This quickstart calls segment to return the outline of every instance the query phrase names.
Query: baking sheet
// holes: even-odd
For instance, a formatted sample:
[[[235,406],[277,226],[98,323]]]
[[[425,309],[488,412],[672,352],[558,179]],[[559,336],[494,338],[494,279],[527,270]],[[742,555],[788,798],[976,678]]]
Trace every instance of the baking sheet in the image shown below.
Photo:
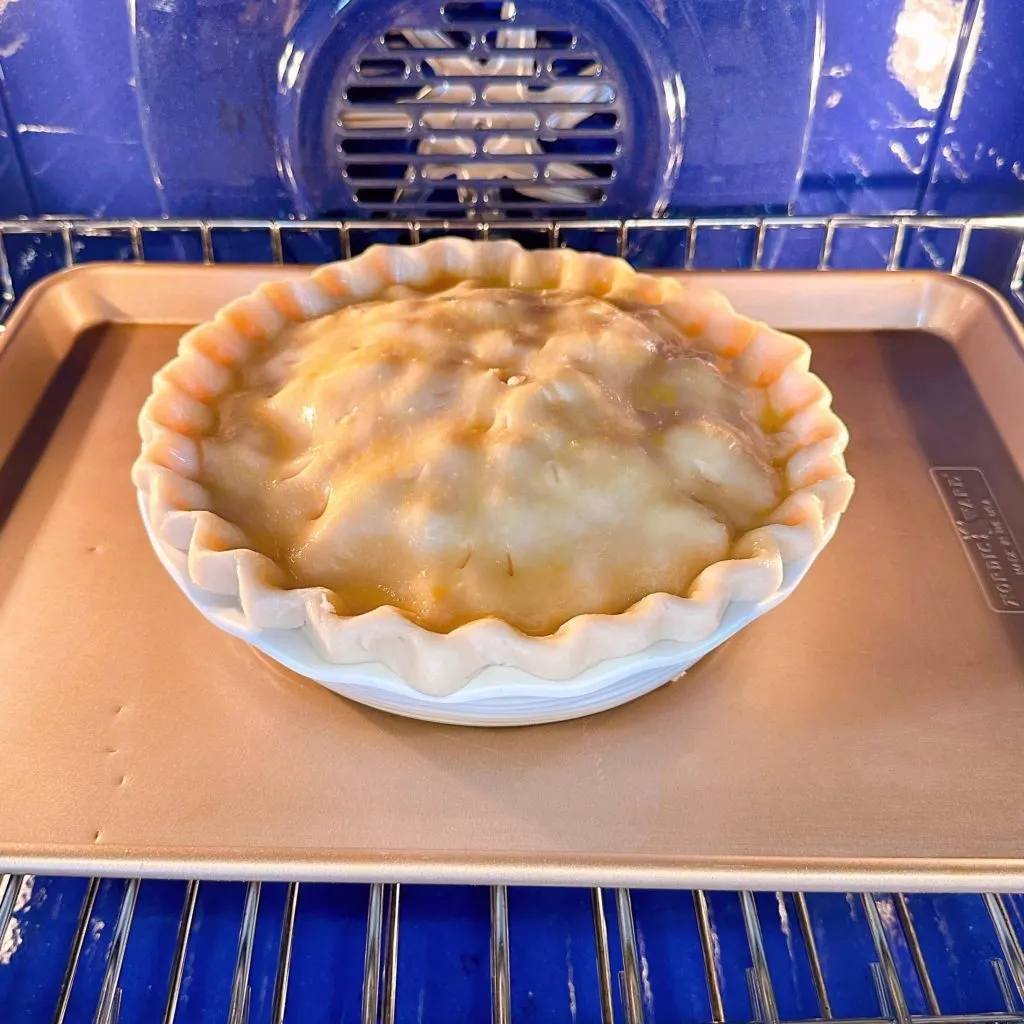
[[[1024,532],[1020,402],[1024,384],[1018,329],[1000,299],[970,283],[929,274],[707,275],[747,313],[812,333],[815,367],[835,392],[835,407],[851,429],[849,463],[859,490],[833,542],[794,596],[675,682],[629,706],[576,722],[501,731],[427,725],[363,708],[270,664],[242,643],[207,625],[162,570],[146,542],[127,472],[138,448],[135,419],[154,371],[172,354],[182,326],[285,268],[87,267],[51,279],[30,295],[3,336],[0,369],[0,647],[0,869],[220,877],[790,888],[1020,889],[1024,875],[1024,615],[996,609],[974,532],[1001,521],[1013,547]],[[963,471],[967,501],[983,509],[958,532],[956,486],[935,477]],[[10,445],[56,364],[63,363],[20,442]],[[986,487],[999,513],[984,512]]]

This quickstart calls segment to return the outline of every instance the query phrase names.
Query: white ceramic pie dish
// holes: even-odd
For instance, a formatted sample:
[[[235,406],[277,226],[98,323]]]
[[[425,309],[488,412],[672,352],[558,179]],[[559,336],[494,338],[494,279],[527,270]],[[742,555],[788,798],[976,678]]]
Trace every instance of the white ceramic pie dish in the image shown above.
[[[752,621],[777,606],[795,589],[822,549],[786,568],[782,587],[769,598],[759,602],[732,602],[714,633],[699,644],[663,641],[636,653],[599,662],[567,680],[548,680],[508,666],[494,665],[485,668],[460,689],[443,696],[430,696],[415,688],[378,661],[343,666],[326,662],[304,631],[253,628],[235,599],[208,593],[190,580],[186,554],[156,537],[144,499],[140,496],[139,507],[149,540],[164,567],[190,601],[210,623],[245,642],[293,672],[305,676],[350,699],[381,710],[436,723],[490,727],[541,724],[581,717],[614,708],[644,695],[678,677]],[[825,543],[831,538],[839,519],[837,514],[826,528]]]
[[[853,490],[843,457],[848,433],[830,408],[830,392],[808,369],[810,351],[802,341],[741,317],[715,291],[637,273],[621,260],[566,251],[528,252],[511,242],[477,243],[443,238],[417,247],[376,247],[358,258],[320,268],[305,280],[263,286],[183,337],[178,357],[160,371],[139,420],[143,449],[132,471],[146,528],[164,566],[206,618],[289,667],[357,700],[406,715],[467,724],[521,724],[578,716],[623,703],[676,676],[746,623],[785,599],[830,538]],[[212,512],[208,493],[187,468],[213,401],[229,387],[230,372],[289,324],[314,319],[400,284],[425,289],[435,280],[484,280],[524,290],[557,288],[656,306],[691,338],[693,346],[727,361],[740,381],[764,391],[787,454],[783,466],[787,494],[762,526],[735,537],[729,559],[710,564],[683,595],[652,594],[617,615],[579,614],[550,636],[529,636],[494,618],[476,620],[447,633],[430,632],[389,606],[351,617],[336,613],[323,587],[289,588],[276,564],[250,547],[241,529]]]

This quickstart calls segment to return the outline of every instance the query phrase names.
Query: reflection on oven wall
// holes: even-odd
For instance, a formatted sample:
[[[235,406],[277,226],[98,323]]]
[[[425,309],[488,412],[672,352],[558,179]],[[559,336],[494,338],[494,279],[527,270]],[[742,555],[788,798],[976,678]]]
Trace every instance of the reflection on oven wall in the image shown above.
[[[414,0],[140,0],[101,5],[71,0],[0,0],[0,216],[63,214],[91,217],[248,217],[416,215],[617,216],[696,212],[1011,212],[1024,208],[1024,69],[1017,58],[1024,0],[533,0],[437,3]]]

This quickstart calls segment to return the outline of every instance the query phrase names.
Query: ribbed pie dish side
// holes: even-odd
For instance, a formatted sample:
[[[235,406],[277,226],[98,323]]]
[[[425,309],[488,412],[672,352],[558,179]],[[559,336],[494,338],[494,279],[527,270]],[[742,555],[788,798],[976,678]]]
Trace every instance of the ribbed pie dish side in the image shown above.
[[[512,708],[522,695],[521,719],[529,719],[528,704],[539,701],[537,718],[567,717],[630,699],[668,679],[790,592],[831,536],[854,490],[842,456],[849,436],[832,409],[829,389],[809,371],[810,350],[804,342],[738,315],[718,292],[670,278],[638,274],[623,260],[565,250],[530,252],[511,241],[477,242],[444,237],[418,246],[376,246],[354,259],[320,267],[303,280],[267,283],[183,336],[177,356],[154,376],[153,390],[138,419],[143,448],[131,471],[147,531],[167,569],[207,617],[300,672],[350,695],[398,711],[455,721],[459,716],[428,709],[454,701],[469,709],[475,694]],[[311,320],[377,296],[395,284],[421,289],[462,280],[525,290],[557,289],[654,306],[686,336],[693,348],[728,362],[739,381],[764,391],[773,421],[786,494],[763,524],[736,537],[728,559],[711,564],[695,578],[685,597],[652,593],[619,614],[580,614],[548,636],[527,635],[494,617],[475,620],[445,633],[428,631],[390,605],[350,617],[337,614],[325,587],[291,588],[282,567],[252,548],[243,530],[211,511],[211,495],[198,480],[199,441],[213,418],[211,404],[230,389],[233,373],[262,345],[292,323]]]

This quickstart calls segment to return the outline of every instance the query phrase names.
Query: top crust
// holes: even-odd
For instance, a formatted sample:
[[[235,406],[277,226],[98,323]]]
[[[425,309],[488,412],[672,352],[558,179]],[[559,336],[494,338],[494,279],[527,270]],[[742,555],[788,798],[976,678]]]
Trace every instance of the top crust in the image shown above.
[[[256,628],[304,628],[326,659],[343,663],[378,660],[427,693],[451,692],[489,664],[513,665],[547,678],[566,678],[605,658],[634,653],[661,639],[698,640],[713,633],[731,600],[763,600],[779,587],[786,563],[814,553],[849,500],[853,488],[842,458],[847,432],[829,408],[829,391],[807,371],[809,352],[803,342],[739,317],[716,292],[634,273],[623,261],[567,251],[526,252],[513,243],[441,239],[415,247],[376,247],[354,260],[323,267],[306,280],[265,286],[183,337],[178,357],[160,372],[139,421],[144,447],[132,473],[159,541],[187,553],[191,581],[213,593],[235,595],[248,622]]]

